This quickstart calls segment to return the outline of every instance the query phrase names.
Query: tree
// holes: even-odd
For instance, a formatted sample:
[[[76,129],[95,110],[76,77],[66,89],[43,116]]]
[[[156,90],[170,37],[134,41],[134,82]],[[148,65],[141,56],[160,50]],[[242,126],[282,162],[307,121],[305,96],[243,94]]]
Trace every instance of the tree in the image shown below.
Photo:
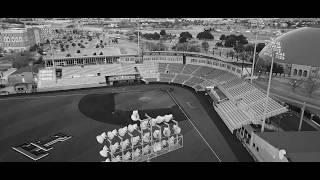
[[[72,43],[72,46],[75,47],[77,45],[74,43]]]
[[[312,93],[320,87],[320,85],[318,81],[317,82],[317,78],[310,78],[312,77],[308,78],[309,79],[305,81],[304,86],[305,89],[309,97],[311,97]]]
[[[95,56],[96,54],[96,52],[92,54]]]
[[[188,49],[190,52],[200,52],[201,50],[199,46],[193,45]]]
[[[96,48],[99,48],[99,45],[97,43]]]
[[[204,41],[204,43],[203,41],[201,45],[205,52],[208,52],[209,46],[208,42]]]
[[[245,51],[248,52],[254,52],[254,45],[252,44],[247,44],[245,47]]]
[[[244,45],[242,44],[237,44],[236,47],[235,45],[233,49],[238,53],[242,53],[245,49]]]
[[[220,47],[224,46],[223,45],[221,41],[220,41],[216,43],[215,46]]]
[[[219,39],[222,41],[226,40],[226,36],[223,34],[222,34]]]
[[[206,31],[198,33],[196,37],[200,40],[213,40],[214,38],[214,36],[209,32],[211,31]]]
[[[288,83],[291,87],[292,91],[295,92],[295,90],[298,86],[299,88],[303,82],[304,81],[300,79],[300,80],[293,79],[288,82]]]
[[[69,53],[65,56],[67,57],[71,57],[71,54]]]
[[[161,30],[160,33],[161,36],[165,36],[166,35],[166,31],[165,30]]]
[[[258,53],[262,51],[261,50],[265,47],[265,43],[258,43],[256,49],[257,54]]]
[[[77,53],[80,53],[82,51],[78,50],[77,49]]]
[[[188,41],[188,39],[192,39],[192,34],[190,34],[190,33],[186,31],[187,32],[182,32],[180,33],[180,37],[178,38],[186,38]]]
[[[99,55],[103,55],[103,51],[102,53],[101,51]]]
[[[236,40],[235,36],[230,36],[232,35],[228,36],[227,35],[224,45],[226,47],[234,47],[236,44]]]
[[[179,43],[187,43],[187,38],[183,37],[179,38]]]
[[[236,36],[236,41],[237,39],[238,43],[243,44],[243,45],[248,43],[247,37],[246,37],[241,34],[241,35]]]

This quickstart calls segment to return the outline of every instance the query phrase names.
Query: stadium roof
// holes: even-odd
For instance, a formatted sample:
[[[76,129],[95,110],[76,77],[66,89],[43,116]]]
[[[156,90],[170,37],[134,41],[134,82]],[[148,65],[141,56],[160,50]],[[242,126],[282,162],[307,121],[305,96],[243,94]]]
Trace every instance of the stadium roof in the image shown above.
[[[279,43],[277,46],[278,53],[276,53],[276,57],[275,62],[280,62],[292,64],[296,64],[320,67],[320,26],[313,26],[311,27],[305,27],[293,30],[286,33],[276,38],[275,42]],[[274,43],[270,42],[272,43],[267,44],[265,48],[261,51],[259,55],[262,59],[269,60],[271,59],[270,53],[268,53]]]
[[[265,133],[256,132],[257,135],[275,147],[279,149],[284,149],[286,152],[291,161],[297,162],[306,161],[312,161],[319,162],[320,160],[320,132],[316,131],[288,131],[286,132],[263,132]]]

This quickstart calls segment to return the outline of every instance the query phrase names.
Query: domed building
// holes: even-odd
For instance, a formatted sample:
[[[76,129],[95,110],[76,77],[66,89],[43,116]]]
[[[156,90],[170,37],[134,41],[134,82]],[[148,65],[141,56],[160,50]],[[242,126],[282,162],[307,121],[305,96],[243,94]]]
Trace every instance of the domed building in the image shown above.
[[[275,62],[282,65],[284,68],[284,73],[294,78],[299,78],[320,77],[320,73],[319,69],[320,65],[320,26],[315,26],[311,27],[305,27],[290,31],[276,38],[271,42],[266,45],[259,55],[260,60],[266,60],[270,62],[271,60],[272,49],[276,50],[275,51]]]

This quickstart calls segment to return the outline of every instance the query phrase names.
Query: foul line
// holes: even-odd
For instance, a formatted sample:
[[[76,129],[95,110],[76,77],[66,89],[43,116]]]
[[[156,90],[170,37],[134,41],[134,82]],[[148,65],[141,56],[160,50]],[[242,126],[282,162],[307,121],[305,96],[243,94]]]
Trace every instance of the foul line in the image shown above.
[[[87,95],[91,93],[89,92],[87,93],[70,94],[53,95],[36,96],[32,97],[31,96],[29,97],[24,97],[12,98],[14,97],[10,98],[11,97],[0,99],[0,101],[13,100],[30,99],[47,98],[59,97],[68,96],[76,96]],[[111,93],[118,92],[118,93],[129,92],[141,92],[141,90],[123,90],[117,91],[116,89],[112,89]],[[103,94],[106,92],[102,92],[100,93],[95,93],[98,94]]]
[[[174,101],[179,108],[190,122],[200,136],[206,144],[216,157],[219,161],[219,162],[223,162],[221,160],[216,153],[211,147],[209,144],[201,134],[192,121],[184,111],[179,104],[171,94],[168,90],[167,92],[169,95]]]

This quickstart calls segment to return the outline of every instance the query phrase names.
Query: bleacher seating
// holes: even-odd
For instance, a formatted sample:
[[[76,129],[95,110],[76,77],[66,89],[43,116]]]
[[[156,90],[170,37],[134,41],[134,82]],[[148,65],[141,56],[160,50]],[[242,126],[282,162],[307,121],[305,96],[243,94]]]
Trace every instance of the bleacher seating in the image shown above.
[[[238,96],[240,96],[248,92],[255,90],[255,87],[248,83],[243,83],[242,85],[238,86],[235,87],[228,90],[228,91],[234,98]]]
[[[224,121],[227,121],[228,127],[229,128],[231,132],[235,129],[239,128],[242,126],[251,122],[249,117],[231,101],[224,101],[224,102],[217,104],[217,108],[225,115],[223,116],[228,118],[224,118]]]
[[[227,90],[233,87],[240,85],[244,82],[245,82],[245,81],[239,78],[235,78],[235,79],[230,80],[225,83],[226,84],[224,84],[220,86]]]

